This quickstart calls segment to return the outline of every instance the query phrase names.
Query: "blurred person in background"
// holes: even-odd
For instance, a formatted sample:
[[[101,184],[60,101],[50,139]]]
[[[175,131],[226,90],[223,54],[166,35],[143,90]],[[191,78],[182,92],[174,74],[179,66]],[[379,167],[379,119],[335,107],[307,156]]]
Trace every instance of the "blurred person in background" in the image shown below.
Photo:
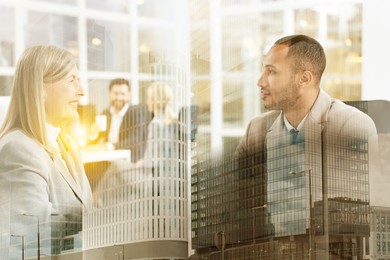
[[[148,127],[148,138],[147,145],[143,162],[143,166],[150,166],[155,170],[163,170],[167,167],[163,164],[173,159],[179,159],[179,153],[178,146],[179,140],[179,129],[177,115],[173,111],[171,105],[173,94],[171,86],[163,82],[155,82],[150,85],[147,90],[147,103],[149,111],[154,115],[153,118]]]
[[[112,144],[117,149],[131,149],[131,159],[133,163],[143,158],[146,145],[147,133],[147,127],[152,117],[145,104],[134,105],[130,105],[131,90],[129,82],[125,79],[121,78],[117,78],[112,80],[109,85],[110,107],[104,110],[102,114],[107,117],[107,129],[104,135],[104,140]]]
[[[26,236],[26,244],[31,243],[32,239],[37,232],[36,219],[40,223],[42,232],[41,240],[50,239],[52,230],[57,232],[56,236],[77,234],[81,231],[82,211],[91,205],[91,190],[80,157],[77,145],[65,131],[67,122],[73,121],[78,119],[77,109],[80,97],[85,95],[79,81],[79,75],[75,59],[69,51],[53,46],[34,46],[25,50],[18,62],[16,67],[9,107],[5,120],[0,130],[0,234],[17,234]],[[48,254],[64,250],[60,248],[53,249],[53,244],[43,253]],[[41,243],[47,245],[51,243]]]

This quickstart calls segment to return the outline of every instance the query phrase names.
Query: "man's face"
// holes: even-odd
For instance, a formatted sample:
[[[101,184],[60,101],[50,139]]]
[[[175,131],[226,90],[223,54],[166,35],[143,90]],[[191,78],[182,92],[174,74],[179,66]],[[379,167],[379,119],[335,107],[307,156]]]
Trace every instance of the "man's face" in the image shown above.
[[[120,85],[113,85],[110,91],[110,96],[111,106],[112,106],[118,111],[119,111],[129,102],[130,98],[130,92],[128,86],[124,84]]]
[[[272,110],[285,110],[294,105],[299,95],[297,87],[297,74],[294,70],[292,58],[287,57],[289,47],[285,45],[274,45],[263,60],[263,71],[258,81],[258,86],[261,91],[261,98],[265,107],[266,108]]]

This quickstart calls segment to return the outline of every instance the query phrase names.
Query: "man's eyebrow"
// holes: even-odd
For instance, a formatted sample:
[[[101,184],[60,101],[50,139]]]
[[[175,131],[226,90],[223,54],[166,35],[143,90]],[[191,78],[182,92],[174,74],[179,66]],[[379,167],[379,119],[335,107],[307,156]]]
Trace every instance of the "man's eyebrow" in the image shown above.
[[[270,68],[277,69],[274,65],[270,64],[263,64],[262,67],[266,68]]]

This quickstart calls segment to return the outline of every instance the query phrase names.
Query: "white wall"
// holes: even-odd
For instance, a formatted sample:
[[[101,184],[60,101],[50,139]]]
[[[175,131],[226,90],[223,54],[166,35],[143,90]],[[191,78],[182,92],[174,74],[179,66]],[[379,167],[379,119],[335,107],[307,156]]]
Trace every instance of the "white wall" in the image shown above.
[[[368,100],[381,99],[390,100],[390,25],[390,16],[389,12],[390,8],[390,1],[378,0],[363,0],[363,19],[362,42],[362,54],[363,58],[362,71],[362,100]]]

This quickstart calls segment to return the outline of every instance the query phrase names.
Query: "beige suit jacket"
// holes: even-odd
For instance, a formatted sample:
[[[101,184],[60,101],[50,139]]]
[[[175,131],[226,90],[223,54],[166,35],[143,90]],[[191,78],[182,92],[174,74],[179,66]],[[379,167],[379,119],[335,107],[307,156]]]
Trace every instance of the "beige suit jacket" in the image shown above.
[[[349,106],[338,100],[333,99],[321,90],[316,101],[304,122],[304,157],[295,163],[293,162],[295,147],[287,148],[285,142],[281,145],[281,140],[288,140],[288,133],[284,124],[283,113],[279,111],[271,111],[254,118],[249,124],[246,131],[237,148],[236,155],[240,171],[239,184],[255,191],[247,195],[243,194],[239,201],[247,201],[249,206],[241,206],[241,212],[250,211],[251,207],[268,204],[267,211],[272,210],[269,199],[272,194],[282,194],[282,190],[268,190],[281,188],[285,177],[288,178],[290,172],[295,171],[311,172],[313,186],[317,188],[313,190],[313,201],[322,201],[324,197],[335,200],[348,199],[358,199],[364,207],[369,204],[368,161],[368,147],[375,146],[376,134],[376,128],[372,119],[364,113],[353,107]],[[269,229],[260,231],[260,236],[272,235],[272,227],[266,224],[269,220],[258,217],[264,223],[257,223]],[[354,187],[358,187],[360,194],[353,191]],[[250,239],[244,237],[240,239]]]
[[[345,148],[350,148],[361,142],[367,142],[369,138],[376,136],[376,128],[372,119],[367,115],[355,108],[347,105],[338,100],[330,98],[324,91],[320,90],[319,95],[309,114],[305,121],[304,127],[305,129],[305,142],[314,144],[320,142],[320,145],[315,145],[307,147],[309,153],[313,153],[321,155],[322,149],[328,149],[324,152],[330,153],[333,148],[342,146]],[[236,150],[237,157],[246,160],[255,160],[261,163],[265,163],[265,159],[264,155],[271,144],[269,140],[277,140],[279,136],[283,135],[282,132],[286,131],[283,120],[283,115],[281,111],[271,111],[254,118],[249,124],[245,134],[242,138]],[[312,160],[318,160],[318,158],[310,158],[309,164],[313,164]],[[256,155],[256,159],[251,158]]]
[[[5,234],[13,234],[24,235],[36,233],[36,218],[27,215],[39,216],[41,226],[42,234],[42,240],[51,236],[51,232],[47,232],[51,227],[50,222],[62,223],[63,227],[68,222],[76,223],[75,229],[81,228],[81,220],[83,207],[88,207],[91,203],[91,190],[80,160],[75,160],[75,166],[80,171],[72,174],[58,152],[52,158],[42,146],[19,130],[7,133],[0,140],[0,233]],[[68,235],[81,230],[67,230]],[[66,234],[63,230],[57,230],[62,234]],[[61,229],[61,225],[57,225],[57,229]]]

